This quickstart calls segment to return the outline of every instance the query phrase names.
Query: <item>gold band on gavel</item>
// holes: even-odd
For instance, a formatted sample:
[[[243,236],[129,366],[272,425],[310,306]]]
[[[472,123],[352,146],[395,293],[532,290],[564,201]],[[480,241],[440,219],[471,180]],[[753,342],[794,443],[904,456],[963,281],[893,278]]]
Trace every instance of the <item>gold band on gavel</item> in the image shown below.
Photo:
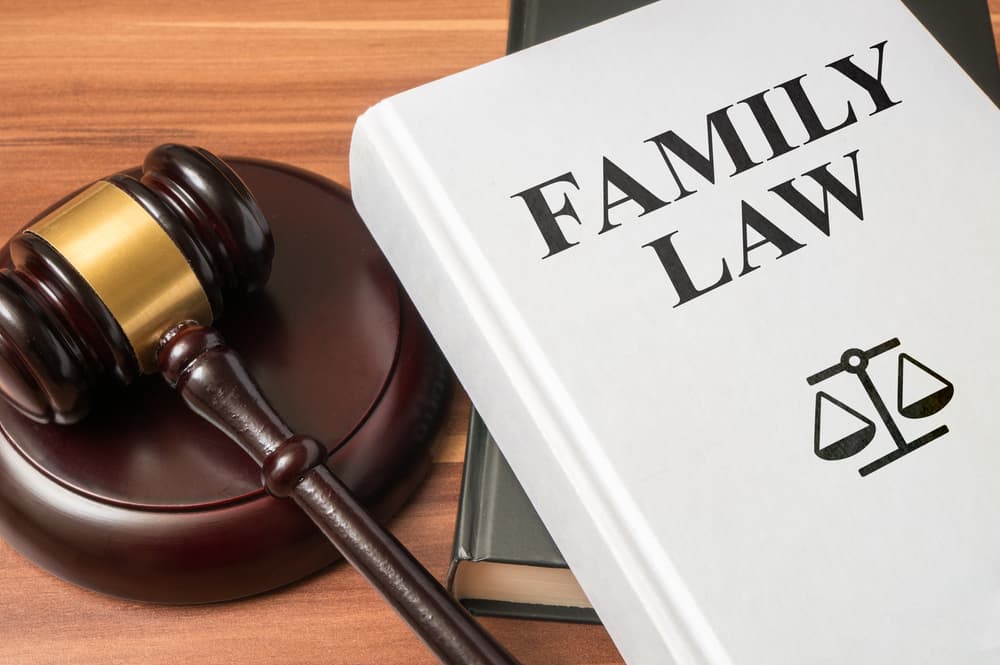
[[[110,183],[99,181],[27,229],[50,245],[69,262],[89,285],[115,318],[130,343],[143,373],[158,372],[155,354],[161,336],[179,322],[190,319],[205,325],[211,324],[213,318],[209,301],[201,284],[181,252],[164,230],[148,212],[126,193]]]

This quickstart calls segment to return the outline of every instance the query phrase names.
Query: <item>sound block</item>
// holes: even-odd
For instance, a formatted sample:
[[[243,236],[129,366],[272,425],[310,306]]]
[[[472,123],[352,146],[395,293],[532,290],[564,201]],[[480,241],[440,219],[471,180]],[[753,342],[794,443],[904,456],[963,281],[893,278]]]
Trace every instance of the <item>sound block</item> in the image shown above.
[[[338,553],[290,500],[273,499],[262,490],[258,469],[236,444],[191,413],[159,376],[144,376],[129,387],[109,387],[90,416],[76,426],[38,425],[0,400],[0,535],[24,556],[70,582],[114,596],[164,603],[203,603],[237,598],[280,587],[336,561]],[[271,225],[276,247],[272,275],[265,290],[236,303],[217,323],[229,344],[241,354],[269,400],[295,430],[315,437],[327,445],[329,467],[380,520],[392,515],[417,486],[430,464],[429,445],[445,404],[449,373],[438,350],[355,211],[346,190],[318,176],[284,165],[246,159],[227,161],[250,187]]]

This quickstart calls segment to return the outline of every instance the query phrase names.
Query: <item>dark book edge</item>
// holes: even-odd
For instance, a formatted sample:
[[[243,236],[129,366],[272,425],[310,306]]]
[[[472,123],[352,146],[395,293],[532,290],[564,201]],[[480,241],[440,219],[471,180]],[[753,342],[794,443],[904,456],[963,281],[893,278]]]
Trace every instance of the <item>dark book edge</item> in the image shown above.
[[[448,591],[453,593],[455,575],[460,562],[476,560],[478,551],[476,531],[478,516],[482,511],[482,501],[480,489],[482,487],[485,464],[485,444],[489,434],[477,412],[473,409],[470,416],[456,524],[451,561],[447,576],[446,586]]]
[[[987,0],[953,0],[949,3],[938,0],[902,0],[903,3],[935,39],[956,61],[976,84],[989,96],[996,105],[1000,107],[1000,70],[991,16]]]
[[[510,5],[506,51],[509,55],[536,41],[530,35],[533,31],[526,21],[536,14],[528,11],[528,0],[511,0]]]
[[[581,608],[483,600],[467,600],[462,603],[473,615],[507,618],[591,624],[601,624],[596,612],[589,608]]]
[[[656,0],[511,0],[507,47],[507,53],[511,53],[589,26],[652,3]]]
[[[452,556],[446,583],[447,588],[471,612],[477,615],[585,623],[601,623],[592,608],[548,603],[515,602],[488,598],[462,597],[456,593],[456,580],[460,568],[483,562],[509,564],[537,570],[553,569],[568,570],[564,560],[528,501],[478,413],[473,410],[470,419],[461,491]]]

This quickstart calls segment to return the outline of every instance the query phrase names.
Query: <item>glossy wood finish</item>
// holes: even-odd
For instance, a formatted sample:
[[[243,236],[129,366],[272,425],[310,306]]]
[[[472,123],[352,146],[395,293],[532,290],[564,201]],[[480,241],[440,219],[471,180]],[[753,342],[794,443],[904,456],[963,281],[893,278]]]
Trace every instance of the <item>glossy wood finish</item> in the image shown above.
[[[0,403],[5,438],[0,449],[0,535],[32,560],[76,584],[127,598],[177,603],[208,602],[235,598],[281,586],[318,570],[335,559],[338,553],[295,505],[264,495],[258,467],[228,438],[188,410],[159,376],[147,376],[127,388],[109,389],[90,416],[74,426],[41,426]],[[256,192],[262,209],[272,220],[279,248],[273,262],[272,277],[261,294],[227,300],[229,312],[219,323],[286,417],[324,442],[323,457],[362,503],[383,519],[395,512],[429,467],[428,445],[445,397],[447,372],[429,337],[354,210],[346,190],[315,175],[273,163],[235,159],[231,163]]]
[[[0,393],[26,416],[40,423],[74,424],[86,416],[99,388],[113,381],[129,385],[141,371],[154,372],[153,346],[164,329],[159,326],[185,318],[198,318],[207,324],[221,316],[226,299],[237,299],[261,289],[270,273],[274,246],[269,226],[252,195],[228,165],[204,149],[166,143],[150,150],[139,173],[113,175],[61,200],[15,235],[7,245],[6,264],[0,275]],[[109,295],[144,322],[154,316],[151,328],[138,345],[123,317],[116,314]],[[147,236],[94,225],[92,221],[110,216],[120,221],[125,213],[132,229],[150,229]],[[168,264],[163,257],[172,257],[174,270],[146,280],[150,292],[136,291],[136,283],[151,272],[151,263]],[[110,208],[105,204],[98,215],[80,200],[94,201],[95,190],[117,202]],[[50,219],[58,219],[56,233],[64,241],[71,236],[74,259],[52,239]],[[106,273],[103,293],[81,264],[101,267]],[[183,282],[182,295],[164,293]],[[125,272],[131,261],[134,266],[131,282]],[[150,251],[149,257],[136,258],[143,251]]]
[[[165,144],[155,148],[145,155],[141,171],[115,175],[107,179],[126,192],[151,214],[181,250],[205,291],[215,319],[223,316],[226,299],[261,290],[269,277],[274,253],[274,242],[267,222],[252,195],[230,166],[205,149],[177,144]]]
[[[261,467],[261,480],[268,493],[279,499],[292,498],[343,555],[392,605],[433,652],[445,665],[517,665],[516,661],[459,605],[418,561],[361,505],[348,488],[323,465],[327,453],[324,444],[308,436],[296,435],[268,403],[240,358],[215,329],[185,321],[166,334],[157,356],[164,380],[181,395],[190,408],[234,441]]]
[[[379,98],[503,55],[506,36],[507,0],[340,0],[334,3],[267,0],[253,4],[186,0],[169,3],[67,3],[39,0],[6,2],[0,17],[0,118],[0,237],[7,237],[39,211],[39,205],[129,163],[150,146],[169,140],[203,145],[220,154],[253,155],[297,165],[347,183],[347,151],[354,118]],[[171,665],[194,662],[227,665],[429,665],[435,662],[392,609],[347,566],[336,566],[294,587],[244,601],[199,607],[166,607],[119,601],[78,589],[31,565],[0,541],[0,663],[22,665],[62,664]],[[469,404],[459,393],[452,402],[429,480],[391,526],[396,536],[442,580],[448,569]],[[602,627],[489,619],[483,622],[526,665],[613,665],[621,662]],[[995,25],[1000,25],[1000,0],[990,0]]]

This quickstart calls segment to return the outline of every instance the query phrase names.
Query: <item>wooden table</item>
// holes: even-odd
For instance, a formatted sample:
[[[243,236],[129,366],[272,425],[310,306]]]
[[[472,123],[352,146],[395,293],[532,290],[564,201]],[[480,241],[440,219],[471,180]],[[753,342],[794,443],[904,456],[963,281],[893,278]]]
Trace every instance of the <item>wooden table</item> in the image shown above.
[[[342,0],[330,3],[273,0],[265,3],[214,3],[192,0],[144,4],[131,1],[63,3],[28,1],[4,5],[0,20],[0,233],[5,238],[50,203],[84,183],[140,161],[147,149],[165,140],[199,144],[221,154],[253,156],[292,163],[346,184],[349,139],[355,117],[382,97],[502,55],[506,39],[506,0]],[[313,663],[416,664],[435,662],[392,610],[349,568],[341,564],[292,587],[249,600],[201,607],[163,607],[115,600],[71,586],[38,569],[0,541],[0,664],[22,665],[41,663],[169,663],[308,665]],[[395,532],[433,572],[443,578],[449,560],[469,402],[460,392],[437,444],[436,463],[427,483],[392,525]],[[621,663],[602,627],[485,619],[484,624],[526,664]],[[990,0],[995,29],[1000,27],[1000,0]]]

